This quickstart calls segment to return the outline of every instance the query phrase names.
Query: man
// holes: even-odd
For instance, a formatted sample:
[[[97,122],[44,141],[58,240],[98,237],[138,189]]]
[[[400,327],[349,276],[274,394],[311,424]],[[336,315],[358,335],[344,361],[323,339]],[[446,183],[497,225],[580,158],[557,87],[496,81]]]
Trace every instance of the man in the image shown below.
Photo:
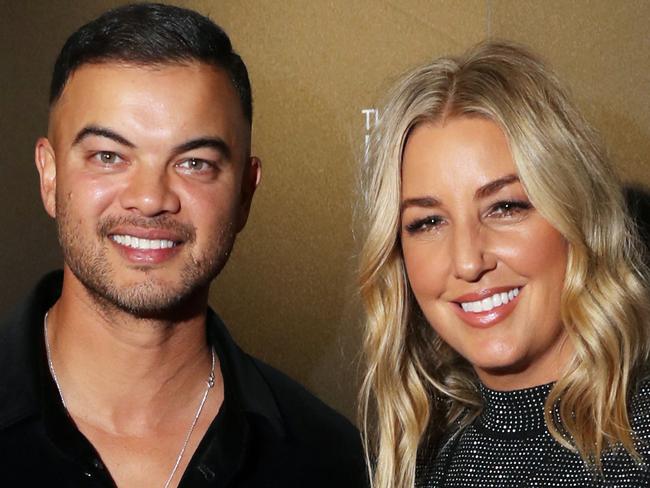
[[[244,227],[260,176],[260,161],[250,155],[252,109],[248,72],[223,31],[208,19],[190,10],[155,4],[137,4],[112,10],[81,28],[67,41],[55,65],[51,88],[48,138],[37,140],[35,156],[44,208],[56,221],[65,262],[63,272],[46,276],[30,296],[0,327],[0,482],[1,486],[194,487],[211,486],[254,487],[361,486],[365,475],[358,433],[348,422],[277,371],[241,352],[207,304],[209,285],[225,264],[237,233]]]

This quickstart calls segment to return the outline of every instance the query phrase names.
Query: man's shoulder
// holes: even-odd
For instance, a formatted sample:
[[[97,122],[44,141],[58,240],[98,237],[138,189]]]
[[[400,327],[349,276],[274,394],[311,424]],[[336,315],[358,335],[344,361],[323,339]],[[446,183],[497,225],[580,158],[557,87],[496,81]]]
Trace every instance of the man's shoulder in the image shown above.
[[[277,369],[256,358],[249,356],[256,368],[269,386],[281,411],[285,423],[301,432],[307,427],[325,438],[335,436],[340,440],[341,435],[348,436],[351,441],[360,442],[360,437],[358,431],[349,420],[319,399],[299,383]]]
[[[18,326],[23,326],[24,323],[32,321],[35,317],[41,323],[44,314],[56,301],[61,293],[63,274],[62,270],[55,270],[47,273],[42,276],[28,293],[26,293],[22,300],[12,305],[0,315],[0,330],[6,330]]]
[[[355,488],[367,486],[365,462],[360,434],[350,421],[312,394],[304,387],[277,369],[259,360],[248,356],[268,386],[275,401],[281,417],[283,436],[282,446],[276,454],[280,459],[270,461],[279,469],[285,463],[289,463],[294,471],[289,475],[288,486],[304,486],[308,483],[315,487],[334,486]]]
[[[258,413],[271,419],[278,420],[283,427],[294,429],[297,436],[308,429],[311,434],[326,438],[334,436],[346,436],[359,442],[360,437],[357,430],[350,421],[323,402],[296,381],[277,369],[243,351],[236,343],[221,320],[214,312],[210,311],[208,318],[208,330],[222,360],[222,370],[225,366],[226,381],[235,383],[243,408],[249,412]]]
[[[44,314],[55,301],[60,292],[61,272],[53,272],[45,275],[23,301],[6,312],[0,319],[0,429],[20,418],[30,414],[35,410],[37,401],[36,384],[38,376],[38,363],[41,356],[43,323]]]
[[[244,472],[246,480],[241,486],[260,486],[261,480],[282,479],[282,487],[297,486],[354,488],[367,486],[365,464],[360,434],[350,421],[320,400],[297,382],[279,370],[244,352],[231,337],[225,325],[214,312],[208,313],[208,333],[219,354],[225,389],[225,400],[237,410],[242,409],[248,421],[250,446],[256,446],[250,453]]]

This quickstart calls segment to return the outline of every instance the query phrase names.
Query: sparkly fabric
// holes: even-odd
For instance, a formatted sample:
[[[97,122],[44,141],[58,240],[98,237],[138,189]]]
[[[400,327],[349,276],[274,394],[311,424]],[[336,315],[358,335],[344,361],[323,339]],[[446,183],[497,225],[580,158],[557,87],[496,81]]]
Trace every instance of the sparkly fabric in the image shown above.
[[[621,449],[609,452],[603,458],[603,477],[597,477],[585,465],[577,454],[563,447],[552,438],[546,427],[544,419],[544,403],[552,385],[544,385],[523,390],[500,392],[481,387],[484,408],[480,416],[464,429],[451,432],[443,442],[435,458],[427,463],[419,463],[416,469],[416,488],[446,487],[450,488],[571,487],[590,487],[629,488],[650,487],[650,388],[650,382],[645,381],[631,402],[631,422],[638,441],[637,448],[643,459],[643,464],[636,463]]]

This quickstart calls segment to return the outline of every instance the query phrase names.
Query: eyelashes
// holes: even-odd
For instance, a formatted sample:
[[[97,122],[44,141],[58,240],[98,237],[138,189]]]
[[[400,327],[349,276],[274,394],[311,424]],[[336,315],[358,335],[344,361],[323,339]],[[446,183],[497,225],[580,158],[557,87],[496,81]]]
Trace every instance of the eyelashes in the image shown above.
[[[190,173],[203,173],[212,172],[216,170],[217,166],[216,162],[201,158],[195,158],[187,158],[176,164],[176,167],[185,172]]]
[[[500,201],[492,205],[490,208],[491,215],[492,214],[500,215],[504,217],[512,216],[520,214],[533,208],[531,203],[527,201],[521,200],[507,200],[505,201]]]
[[[503,200],[492,204],[483,214],[482,219],[495,220],[499,221],[503,220],[508,223],[517,222],[524,218],[533,208],[532,204],[525,200]],[[404,229],[409,234],[415,234],[434,231],[447,223],[445,216],[433,214],[425,217],[416,219],[405,225]]]
[[[442,223],[442,219],[438,216],[433,215],[420,219],[416,220],[409,224],[405,226],[406,231],[410,234],[414,234],[420,232],[426,232],[431,230],[435,228]]]

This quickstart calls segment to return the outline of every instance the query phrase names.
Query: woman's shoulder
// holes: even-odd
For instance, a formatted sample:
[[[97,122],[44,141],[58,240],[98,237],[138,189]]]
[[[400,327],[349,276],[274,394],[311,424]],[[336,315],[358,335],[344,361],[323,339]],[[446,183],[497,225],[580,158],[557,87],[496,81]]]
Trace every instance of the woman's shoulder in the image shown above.
[[[646,375],[638,384],[631,398],[630,407],[630,424],[638,439],[642,439],[646,445],[646,449],[650,452],[650,376]]]
[[[650,374],[642,376],[642,379],[638,381],[636,387],[632,393],[630,405],[632,415],[636,414],[643,415],[649,415],[650,413],[648,409],[650,406]]]

